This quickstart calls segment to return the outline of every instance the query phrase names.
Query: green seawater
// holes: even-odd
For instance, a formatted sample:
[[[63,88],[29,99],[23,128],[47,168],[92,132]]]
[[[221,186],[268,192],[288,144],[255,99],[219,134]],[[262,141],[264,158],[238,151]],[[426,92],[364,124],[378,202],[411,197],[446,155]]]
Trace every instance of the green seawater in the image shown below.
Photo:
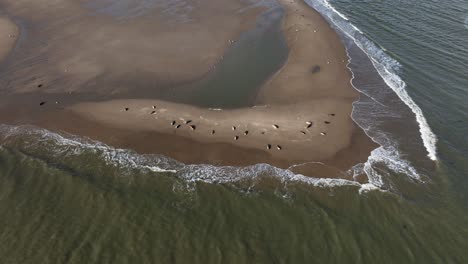
[[[359,194],[356,187],[319,188],[299,183],[285,184],[278,180],[267,178],[230,184],[191,183],[176,177],[171,173],[152,173],[106,165],[91,155],[81,155],[65,161],[59,157],[51,159],[4,147],[0,151],[0,227],[0,257],[3,263],[309,263],[415,263],[462,263],[467,260],[463,245],[466,241],[466,222],[452,198],[440,196],[437,188],[415,186],[417,194],[410,198],[391,193],[373,192]]]

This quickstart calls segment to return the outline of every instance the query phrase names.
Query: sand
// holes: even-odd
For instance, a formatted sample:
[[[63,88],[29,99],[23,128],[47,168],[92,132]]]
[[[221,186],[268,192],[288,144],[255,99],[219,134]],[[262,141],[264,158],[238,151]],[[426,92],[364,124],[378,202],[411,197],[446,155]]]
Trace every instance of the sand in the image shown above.
[[[229,110],[207,110],[187,105],[183,105],[154,100],[117,100],[108,102],[90,103],[81,103],[70,108],[76,113],[100,123],[106,123],[123,129],[153,131],[170,134],[175,134],[202,142],[227,142],[242,147],[268,150],[269,154],[276,158],[292,160],[317,160],[331,157],[340,149],[349,144],[352,127],[348,123],[349,116],[345,108],[340,107],[344,103],[338,100],[328,100],[324,99],[314,104],[301,104],[278,106],[268,106]],[[309,129],[307,122],[314,122]],[[267,149],[268,144],[272,145],[271,150]],[[153,110],[152,105],[155,105],[157,109]],[[277,150],[279,145],[282,150]],[[190,120],[189,124],[185,123]]]
[[[153,99],[123,99],[94,102],[88,99],[74,99],[67,103],[67,97],[63,97],[55,104],[49,100],[41,107],[34,93],[42,79],[34,79],[27,85],[23,84],[15,91],[28,92],[22,98],[21,110],[12,115],[0,114],[1,121],[19,124],[34,124],[56,131],[64,131],[97,139],[118,147],[131,148],[143,153],[160,153],[187,163],[208,163],[220,165],[246,165],[264,162],[316,177],[349,177],[342,174],[353,165],[366,160],[369,153],[376,146],[351,119],[352,104],[359,96],[350,84],[351,75],[346,66],[348,57],[337,34],[318,13],[299,0],[290,1],[279,0],[285,11],[282,27],[290,53],[286,64],[259,89],[254,107],[235,109],[207,109]],[[253,25],[252,18],[259,13],[259,8],[249,7],[249,14],[235,15],[215,11],[217,6],[222,9],[223,2],[208,11],[218,13],[213,20],[204,21],[202,13],[194,23],[169,25],[154,30],[164,34],[163,43],[144,26],[145,17],[130,23],[117,26],[108,18],[98,17],[99,23],[107,25],[96,31],[92,25],[98,21],[81,22],[63,32],[54,28],[52,35],[63,34],[66,43],[78,41],[81,50],[76,50],[74,46],[54,53],[54,44],[44,47],[46,53],[57,63],[45,66],[44,71],[70,75],[66,88],[51,85],[39,88],[45,93],[62,92],[80,92],[113,93],[125,90],[132,91],[131,83],[123,81],[120,87],[106,80],[125,80],[126,75],[134,73],[142,79],[154,74],[162,82],[166,79],[176,80],[171,84],[186,82],[204,75],[221,59],[222,55],[239,33]],[[21,10],[21,4],[29,1],[10,2],[10,11]],[[3,101],[4,108],[18,107],[17,100]],[[75,31],[89,33],[85,39],[76,40]],[[143,33],[134,31],[135,23],[141,23]],[[200,45],[185,44],[173,47],[190,39]],[[225,1],[237,4],[232,9],[241,8],[239,2]],[[65,6],[77,12],[81,8]],[[99,90],[94,86],[90,83],[99,83]],[[161,55],[157,60],[151,54]],[[30,104],[35,99],[34,106]]]
[[[0,61],[10,52],[14,45],[18,37],[19,31],[17,26],[9,19],[5,17],[0,16]]]
[[[303,102],[314,102],[322,99],[347,101],[342,106],[351,109],[349,103],[357,99],[358,93],[350,84],[351,74],[347,68],[348,58],[342,43],[336,33],[321,16],[301,0],[281,0],[280,2],[285,8],[286,12],[282,28],[285,34],[290,51],[287,63],[261,90],[258,96],[258,104],[295,104]]]
[[[27,27],[28,40],[22,44],[23,51],[15,59],[15,63],[10,68],[15,71],[15,76],[8,80],[12,92],[24,92],[60,93],[65,91],[78,92],[90,92],[105,95],[133,92],[150,86],[170,89],[176,86],[196,80],[209,73],[214,65],[220,61],[227,48],[232,45],[231,40],[237,39],[241,33],[255,24],[255,18],[265,7],[246,0],[206,0],[200,1],[190,0],[182,1],[176,4],[169,0],[156,1],[124,0],[120,1],[92,0],[86,1],[64,0],[51,2],[47,0],[6,0],[1,3],[2,9],[20,19]],[[43,87],[37,88],[38,83],[49,83]],[[24,78],[24,76],[34,76],[34,78]]]
[[[287,12],[282,26],[289,47],[291,51],[287,62],[281,70],[262,87],[258,96],[258,106],[251,108],[213,111],[186,105],[176,104],[155,100],[117,100],[105,102],[77,104],[70,109],[87,118],[123,129],[153,131],[189,138],[199,142],[210,142],[229,143],[240,147],[266,151],[272,159],[288,161],[289,165],[303,162],[331,160],[350,145],[357,128],[351,118],[352,102],[357,99],[358,94],[350,84],[351,75],[346,67],[347,59],[346,53],[337,35],[321,16],[300,1],[281,1]],[[196,125],[196,130],[191,129],[190,125]],[[184,124],[188,120],[192,120],[190,124]],[[156,112],[152,114],[154,104]],[[178,124],[182,124],[180,128],[176,128]],[[174,120],[176,125],[170,125]],[[309,122],[313,125],[308,128]]]

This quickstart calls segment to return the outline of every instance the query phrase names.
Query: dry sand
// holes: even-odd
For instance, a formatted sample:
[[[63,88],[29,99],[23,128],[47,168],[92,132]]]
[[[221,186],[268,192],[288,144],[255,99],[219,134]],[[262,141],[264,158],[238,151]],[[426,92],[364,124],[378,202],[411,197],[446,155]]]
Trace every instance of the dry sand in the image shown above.
[[[245,165],[264,162],[316,177],[343,177],[342,172],[353,165],[366,160],[371,150],[376,146],[351,119],[352,103],[359,96],[350,84],[351,74],[346,67],[347,59],[345,50],[338,36],[322,17],[300,0],[289,1],[280,0],[286,11],[282,27],[290,52],[287,62],[260,90],[257,97],[257,107],[228,110],[213,110],[156,100],[127,99],[96,102],[80,102],[73,104],[49,104],[39,107],[37,101],[32,111],[29,102],[35,98],[24,99],[24,108],[13,115],[0,115],[0,119],[12,123],[31,123],[57,131],[65,131],[91,137],[119,147],[131,148],[144,153],[160,153],[188,163],[210,163],[222,165]],[[46,72],[60,71],[75,75],[67,89],[74,90],[106,73],[106,78],[119,80],[131,72],[149,72],[163,79],[168,77],[180,81],[187,81],[202,75],[221,58],[231,39],[253,24],[245,22],[246,17],[251,19],[259,11],[253,7],[248,15],[227,15],[215,9],[208,12],[219,13],[213,21],[224,22],[220,24],[204,22],[202,13],[197,21],[184,26],[176,25],[173,32],[164,33],[163,42],[149,32],[145,32],[144,18],[131,23],[141,22],[143,34],[132,31],[135,25],[123,24],[122,29],[103,19],[104,29],[94,30],[93,24],[97,21],[81,23],[67,30],[65,43],[77,41],[82,48],[78,51],[73,46],[61,52],[53,52],[53,42],[44,48],[52,60],[57,61]],[[199,44],[194,47],[190,44],[180,46],[180,52],[174,52],[174,43],[184,43],[179,38],[187,38],[186,34]],[[112,92],[117,88],[100,84],[98,93]],[[78,39],[72,33],[85,31],[89,34],[85,39]],[[27,92],[34,92],[36,85],[22,85]],[[15,10],[19,4],[29,2],[25,0],[18,4],[10,3],[9,9]],[[44,89],[49,93],[64,87],[53,87]],[[152,53],[163,56],[156,59],[150,57]],[[128,83],[123,89],[133,89]],[[210,37],[203,34],[205,30],[209,32]],[[108,37],[114,34],[123,37]]]

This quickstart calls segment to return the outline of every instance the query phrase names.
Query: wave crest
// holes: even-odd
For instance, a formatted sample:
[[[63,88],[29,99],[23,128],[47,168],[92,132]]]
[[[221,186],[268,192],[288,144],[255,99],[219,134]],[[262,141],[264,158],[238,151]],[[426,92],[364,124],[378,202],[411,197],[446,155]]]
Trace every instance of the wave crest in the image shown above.
[[[224,183],[235,183],[245,181],[257,181],[264,177],[271,177],[278,180],[284,185],[295,183],[301,183],[321,188],[331,188],[345,186],[356,187],[360,193],[372,190],[378,190],[377,186],[370,188],[371,183],[363,184],[350,180],[326,178],[315,178],[293,173],[289,170],[278,168],[268,164],[258,164],[246,167],[220,166],[201,164],[185,164],[161,155],[149,154],[139,154],[131,150],[114,148],[103,143],[89,139],[66,134],[59,134],[44,129],[31,126],[18,126],[0,125],[0,146],[6,146],[15,147],[33,153],[44,151],[47,157],[51,156],[61,160],[67,159],[74,160],[81,156],[90,155],[93,157],[97,157],[108,165],[132,171],[136,169],[152,173],[170,173],[179,178],[189,182]]]
[[[437,161],[437,138],[431,129],[421,109],[409,95],[406,89],[406,83],[402,80],[398,74],[401,68],[400,63],[388,55],[383,49],[379,47],[365,36],[357,27],[350,23],[348,18],[333,7],[328,0],[305,0],[309,5],[319,12],[339,30],[352,40],[370,59],[376,70],[386,83],[395,93],[411,110],[415,115],[419,128],[420,133],[424,146],[427,151],[427,155],[432,161]]]

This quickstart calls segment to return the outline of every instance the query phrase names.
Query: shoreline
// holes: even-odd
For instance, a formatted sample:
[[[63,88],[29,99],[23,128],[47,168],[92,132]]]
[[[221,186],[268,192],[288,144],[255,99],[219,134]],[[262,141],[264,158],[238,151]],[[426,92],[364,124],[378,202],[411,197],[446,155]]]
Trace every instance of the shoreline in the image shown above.
[[[183,137],[178,134],[161,133],[153,131],[136,131],[117,127],[90,120],[67,110],[47,115],[35,115],[22,122],[49,130],[53,132],[84,136],[84,137],[99,141],[115,148],[131,149],[140,154],[155,154],[162,155],[186,164],[205,164],[219,166],[239,166],[243,167],[258,164],[266,163],[282,169],[288,169],[295,173],[317,178],[338,178],[357,181],[361,183],[367,183],[366,175],[357,175],[353,177],[345,172],[360,161],[366,160],[370,152],[375,148],[374,144],[369,144],[367,136],[358,130],[354,130],[350,145],[328,159],[318,161],[306,160],[290,160],[273,157],[263,150],[247,147],[241,147],[232,143],[218,142],[201,142],[188,137]],[[12,120],[8,124],[22,125]],[[0,114],[0,119],[5,120],[4,116]]]
[[[285,12],[282,28],[290,53],[285,65],[260,88],[256,101],[257,107],[213,111],[189,105],[185,105],[156,100],[129,99],[100,102],[81,102],[69,105],[54,105],[50,102],[34,112],[24,109],[23,118],[7,117],[1,115],[0,119],[16,124],[30,123],[56,131],[63,131],[96,139],[117,147],[130,148],[142,153],[159,153],[186,163],[208,163],[218,165],[234,165],[243,166],[258,163],[268,163],[281,168],[288,168],[292,165],[307,164],[295,167],[293,171],[309,176],[322,177],[343,177],[342,173],[354,165],[365,161],[376,145],[351,119],[352,104],[360,94],[350,85],[351,74],[346,66],[348,60],[345,49],[338,35],[319,13],[302,1],[292,1],[280,0]],[[321,161],[325,166],[309,166]],[[326,168],[333,168],[333,172]]]

